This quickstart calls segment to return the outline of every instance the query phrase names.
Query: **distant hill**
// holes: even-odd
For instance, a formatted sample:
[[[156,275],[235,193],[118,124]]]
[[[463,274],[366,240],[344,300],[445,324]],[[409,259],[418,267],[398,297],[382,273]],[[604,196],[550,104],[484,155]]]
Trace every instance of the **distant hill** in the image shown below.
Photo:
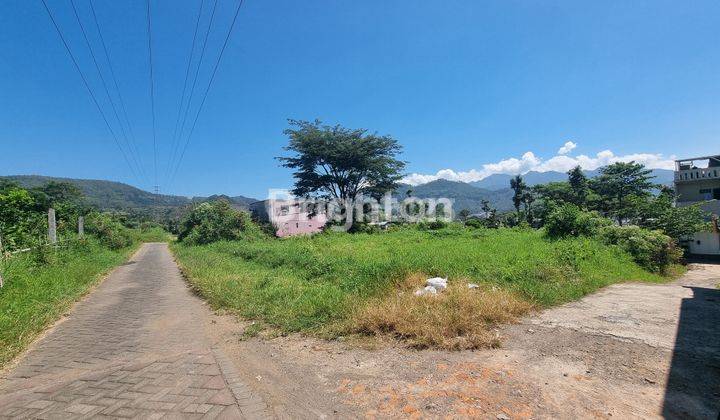
[[[531,186],[552,182],[563,181],[567,181],[567,174],[563,172],[550,171],[542,172],[531,171],[523,175],[523,178],[528,185]],[[510,180],[515,175],[499,174],[493,174],[479,181],[469,183],[469,185],[490,190],[499,190],[509,188]],[[673,170],[658,169],[654,169],[652,174],[656,177],[653,182],[664,185],[673,185],[674,175]],[[586,175],[591,178],[599,175],[599,170],[593,170],[589,171],[585,171]]]
[[[397,189],[397,194],[402,198],[408,189],[412,190],[412,195],[421,198],[449,198],[454,200],[453,209],[456,213],[463,209],[467,209],[474,213],[480,212],[482,199],[490,202],[492,206],[496,208],[500,211],[507,211],[513,209],[512,198],[512,191],[508,188],[493,191],[486,189],[475,187],[467,183],[451,181],[440,179],[429,183],[416,186],[403,185]]]
[[[510,180],[514,175],[496,174],[477,182],[467,183],[451,181],[442,179],[415,186],[403,185],[397,190],[397,194],[402,197],[408,189],[412,190],[414,196],[421,198],[437,198],[446,197],[454,200],[453,210],[457,212],[463,209],[467,209],[474,213],[480,212],[482,200],[488,200],[493,207],[502,212],[513,210],[512,197],[513,193],[510,187]],[[567,181],[567,174],[562,172],[532,172],[523,175],[523,179],[531,186],[548,183],[548,182]],[[660,169],[656,169],[652,171],[655,177],[654,182],[664,185],[673,185],[673,171]],[[591,178],[599,174],[598,170],[586,171],[587,176]]]
[[[208,197],[195,197],[191,200],[194,202],[208,202],[220,200],[224,200],[228,201],[234,205],[235,207],[239,207],[243,209],[248,209],[250,204],[259,201],[256,199],[243,196],[212,195]]]
[[[6,179],[11,180],[26,188],[30,188],[42,186],[50,181],[67,182],[75,185],[83,191],[89,203],[103,210],[122,210],[139,209],[143,210],[154,209],[165,209],[181,207],[196,202],[212,201],[221,198],[227,199],[237,207],[246,209],[251,202],[258,201],[252,198],[241,196],[230,197],[226,196],[196,197],[191,198],[171,195],[157,195],[123,183],[103,180],[92,180],[50,177],[34,175],[19,175],[17,176],[0,176],[0,179]]]

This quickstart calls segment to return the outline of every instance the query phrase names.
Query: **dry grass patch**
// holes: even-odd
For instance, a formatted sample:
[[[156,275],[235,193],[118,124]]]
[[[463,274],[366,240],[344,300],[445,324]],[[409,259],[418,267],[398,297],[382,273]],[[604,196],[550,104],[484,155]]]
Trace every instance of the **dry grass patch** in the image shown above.
[[[421,348],[433,347],[454,350],[496,347],[500,344],[496,333],[492,330],[492,326],[501,323],[512,322],[532,308],[531,304],[509,291],[482,284],[479,289],[469,289],[465,281],[449,282],[448,289],[436,295],[415,296],[414,291],[422,287],[427,276],[422,275],[412,275],[394,291],[382,297],[370,300],[354,313],[352,322],[354,330],[359,333],[375,335],[392,335],[408,342],[411,346]]]

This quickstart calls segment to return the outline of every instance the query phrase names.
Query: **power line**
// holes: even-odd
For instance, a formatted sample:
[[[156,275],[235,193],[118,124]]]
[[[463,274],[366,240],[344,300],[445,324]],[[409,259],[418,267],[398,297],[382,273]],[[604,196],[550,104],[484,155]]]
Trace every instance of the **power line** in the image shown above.
[[[125,140],[131,158],[135,163],[139,173],[142,173],[141,165],[138,162],[124,128],[116,108],[115,104],[107,86],[106,82],[96,58],[90,42],[77,10],[74,0],[70,1],[75,16],[78,23],[94,64],[100,78],[102,85],[110,103],[112,110],[119,125],[121,133]]]
[[[182,113],[185,98],[192,60],[194,54],[197,36],[202,13],[204,6],[205,0],[202,0],[198,12],[190,52],[186,69],[182,92],[172,139],[171,152],[165,177],[166,179],[170,176],[177,152],[179,144],[178,134],[178,130]]]
[[[180,127],[178,142],[178,148],[182,143],[183,133],[185,132],[185,128],[190,109],[191,109],[192,99],[197,83],[199,74],[206,51],[207,43],[212,26],[218,2],[218,0],[215,0],[213,6],[209,20],[208,26],[204,37],[197,66],[194,73],[193,81],[188,98],[187,105],[184,114],[181,126]],[[173,177],[171,168],[170,172],[171,172],[170,176]]]
[[[154,176],[155,185],[157,186],[157,149],[156,130],[155,111],[154,88],[154,80],[152,55],[152,37],[151,14],[150,0],[147,0],[147,20],[148,42],[150,76],[150,91],[151,101],[152,123],[153,145]]]
[[[175,170],[170,183],[172,183],[180,167],[198,120],[217,72],[222,58],[231,36],[241,8],[245,0],[239,0],[233,19],[214,67],[208,84],[203,95],[203,97],[193,122]]]
[[[141,155],[138,149],[134,132],[127,111],[124,99],[115,74],[109,51],[105,42],[99,22],[93,4],[93,0],[90,0],[89,2],[92,15],[103,49],[117,93],[120,103],[122,112],[130,135],[132,147],[138,160],[142,175],[146,178],[144,167],[140,158]]]
[[[111,134],[126,163],[134,177],[139,179],[119,141],[114,131],[110,125],[94,93],[80,67],[68,44],[52,14],[45,0],[41,0],[45,9],[53,24],[66,50],[82,80],[102,118],[108,130]]]

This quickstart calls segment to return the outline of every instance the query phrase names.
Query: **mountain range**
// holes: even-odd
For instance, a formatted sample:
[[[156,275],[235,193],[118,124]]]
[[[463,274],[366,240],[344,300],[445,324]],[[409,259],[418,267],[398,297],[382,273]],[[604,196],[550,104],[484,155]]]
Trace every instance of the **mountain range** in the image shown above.
[[[207,197],[189,197],[170,195],[157,195],[120,182],[50,177],[34,175],[21,175],[17,176],[0,176],[0,179],[7,179],[13,181],[26,188],[39,187],[50,181],[69,182],[79,187],[85,195],[89,203],[103,210],[132,210],[172,211],[193,203],[223,199],[230,201],[236,208],[247,209],[256,199],[244,196],[215,195]],[[482,201],[486,200],[499,211],[508,211],[513,209],[510,180],[514,175],[495,174],[476,182],[466,183],[441,179],[417,186],[401,185],[395,192],[400,197],[404,197],[409,190],[413,196],[421,198],[448,198],[454,200],[453,210],[457,212],[465,208],[475,213],[480,211]],[[531,186],[547,183],[568,180],[565,172],[529,172],[523,175],[525,182]],[[654,169],[652,174],[656,183],[664,185],[673,185],[673,170]],[[599,171],[585,171],[588,177],[595,177]]]
[[[170,195],[157,195],[123,183],[103,180],[93,180],[51,177],[35,175],[18,175],[16,176],[0,176],[0,178],[12,181],[25,188],[32,188],[41,186],[51,181],[66,182],[77,186],[85,195],[89,203],[103,210],[159,209],[178,208],[197,202],[212,201],[222,198],[228,200],[237,208],[247,209],[250,203],[257,201],[253,198],[242,196],[215,195],[207,197],[189,197]]]
[[[453,209],[456,212],[462,209],[467,209],[474,213],[479,212],[482,204],[482,200],[487,200],[494,207],[501,211],[507,211],[513,209],[512,198],[512,191],[509,187],[509,182],[506,188],[494,190],[484,188],[480,188],[467,183],[439,179],[425,184],[415,186],[403,185],[396,190],[399,197],[404,197],[409,190],[412,196],[420,198],[448,198],[454,200]]]
[[[485,178],[481,181],[466,183],[441,179],[415,186],[404,185],[398,189],[398,194],[403,195],[407,190],[411,190],[412,194],[420,198],[435,198],[446,197],[454,200],[453,210],[457,212],[463,209],[467,209],[473,213],[479,212],[483,200],[489,201],[490,205],[501,212],[512,210],[513,206],[512,200],[513,192],[510,186],[510,181],[515,175],[496,174]],[[538,185],[553,182],[567,181],[567,173],[551,171],[545,172],[538,172],[532,171],[522,175],[525,182],[530,186]],[[674,175],[672,170],[656,169],[651,172],[655,183],[663,185],[673,185]],[[600,174],[598,170],[584,172],[590,179]]]
[[[540,172],[532,171],[522,175],[526,184],[532,186],[552,182],[567,181],[567,173],[554,171]],[[509,188],[510,181],[515,175],[499,174],[493,174],[479,181],[468,183],[473,186],[490,190],[500,190]],[[655,177],[653,181],[658,184],[665,185],[672,185],[674,180],[674,173],[672,170],[660,169],[653,169],[651,175]],[[588,171],[584,171],[587,177],[592,178],[600,174],[599,170],[592,170]]]

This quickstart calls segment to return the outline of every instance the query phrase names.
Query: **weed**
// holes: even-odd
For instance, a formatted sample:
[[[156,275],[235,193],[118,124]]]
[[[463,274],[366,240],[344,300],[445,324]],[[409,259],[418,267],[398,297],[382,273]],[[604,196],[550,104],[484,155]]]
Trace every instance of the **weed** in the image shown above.
[[[415,348],[435,347],[453,350],[487,347],[496,347],[500,344],[498,338],[491,328],[494,324],[510,322],[529,311],[532,305],[514,293],[497,287],[486,285],[476,289],[467,288],[466,282],[458,281],[450,283],[447,290],[437,295],[416,296],[413,292],[424,285],[424,280],[428,277],[423,275],[413,275],[400,287],[390,293],[370,300],[353,315],[352,327],[355,332],[374,335],[390,334],[407,341]]]
[[[216,308],[226,308],[243,317],[258,320],[285,332],[304,331],[331,337],[342,335],[359,328],[359,314],[363,313],[367,332],[378,330],[371,324],[382,320],[370,316],[369,304],[400,311],[404,300],[387,300],[405,286],[410,273],[447,277],[455,284],[464,281],[480,284],[487,301],[466,300],[466,296],[452,293],[433,303],[448,312],[447,316],[457,316],[453,304],[488,311],[490,299],[506,299],[509,320],[519,313],[509,301],[512,297],[525,304],[546,307],[574,300],[605,286],[622,281],[663,282],[667,277],[644,270],[634,262],[632,256],[618,247],[609,246],[590,238],[568,238],[552,241],[545,238],[542,232],[525,229],[447,229],[425,231],[412,228],[398,228],[376,235],[353,235],[329,232],[312,237],[300,237],[278,240],[269,238],[250,241],[220,242],[202,246],[175,243],[171,246],[185,272],[198,291]],[[461,334],[468,343],[451,344],[447,339],[412,338],[428,345],[459,348],[488,343],[488,336],[468,338],[475,330],[458,327],[454,334]],[[486,318],[481,318],[483,327],[503,320]],[[420,315],[429,316],[431,312],[423,312],[415,306]],[[474,316],[482,317],[491,312],[481,312]],[[396,313],[395,318],[402,319],[401,313]]]

